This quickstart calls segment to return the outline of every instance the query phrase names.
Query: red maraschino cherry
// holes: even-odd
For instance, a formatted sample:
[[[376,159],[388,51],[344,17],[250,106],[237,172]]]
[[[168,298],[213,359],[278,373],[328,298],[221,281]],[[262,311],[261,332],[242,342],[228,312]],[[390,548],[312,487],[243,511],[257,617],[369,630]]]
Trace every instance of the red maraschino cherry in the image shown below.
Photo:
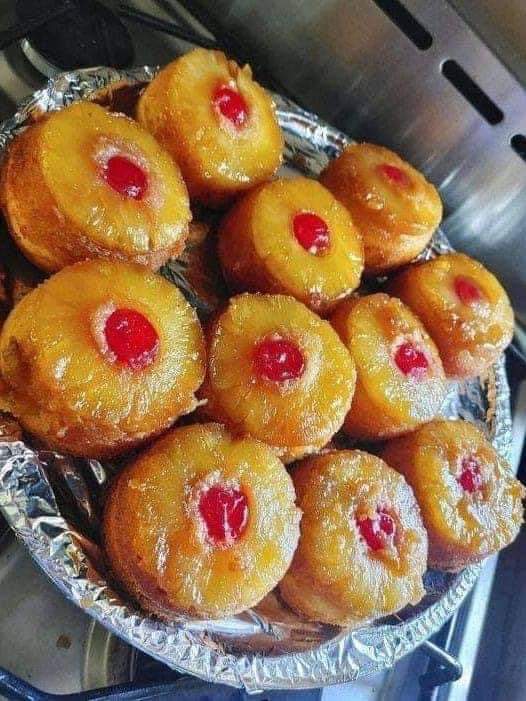
[[[411,183],[409,176],[403,170],[396,166],[385,163],[379,165],[377,168],[378,172],[382,175],[389,181],[400,187],[408,187]]]
[[[105,336],[108,347],[118,362],[136,370],[143,369],[154,361],[158,350],[159,338],[155,328],[145,316],[136,310],[122,308],[116,310],[107,318],[104,329]]]
[[[217,545],[230,545],[242,535],[246,528],[248,521],[249,510],[247,496],[239,489],[218,485],[214,485],[202,491],[199,500],[198,509],[206,528],[208,540]]]
[[[281,338],[267,338],[258,343],[255,347],[253,353],[253,366],[257,375],[268,380],[275,382],[281,382],[298,379],[303,373],[305,365],[305,360],[303,354],[297,344],[287,339]]]
[[[394,359],[397,366],[404,375],[413,377],[418,379],[424,376],[429,366],[429,362],[425,353],[410,342],[405,342],[398,347],[395,353]]]
[[[121,155],[117,155],[109,158],[103,170],[103,176],[110,187],[123,196],[129,198],[137,200],[142,200],[146,192],[148,185],[148,179],[146,174],[143,169],[130,159]]]
[[[454,289],[457,296],[462,303],[468,305],[478,302],[484,297],[479,287],[469,278],[462,276],[457,276],[454,280]]]
[[[330,236],[328,227],[326,223],[322,218],[315,214],[310,212],[300,212],[293,217],[292,225],[295,238],[302,247],[309,252],[315,255],[325,252],[328,248],[330,244]]]
[[[457,479],[463,490],[471,494],[481,489],[483,482],[480,464],[476,458],[472,456],[468,456],[463,459],[461,463],[461,472]]]
[[[396,531],[396,525],[392,516],[384,509],[379,509],[374,517],[365,517],[357,519],[357,523],[360,534],[371,550],[376,551],[383,549],[392,542]]]
[[[248,118],[248,106],[244,98],[240,93],[228,86],[225,85],[218,88],[213,95],[213,103],[215,107],[220,113],[224,117],[230,121],[236,128],[240,128],[244,126]]]

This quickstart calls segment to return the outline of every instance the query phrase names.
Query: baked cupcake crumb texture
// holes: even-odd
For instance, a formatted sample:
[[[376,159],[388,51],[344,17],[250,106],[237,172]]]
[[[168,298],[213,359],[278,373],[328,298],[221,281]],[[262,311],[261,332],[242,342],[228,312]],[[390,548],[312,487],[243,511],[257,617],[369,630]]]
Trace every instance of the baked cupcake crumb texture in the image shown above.
[[[468,421],[432,421],[410,434],[388,442],[382,453],[383,460],[402,473],[414,490],[429,537],[429,565],[437,569],[457,571],[468,565],[479,561],[509,544],[516,537],[523,520],[522,500],[526,490],[513,475],[509,466],[496,452],[480,431]]]
[[[426,568],[427,537],[413,493],[403,477],[378,458],[361,451],[341,450],[306,459],[293,470],[292,475],[298,498],[298,505],[303,512],[300,540],[291,566],[280,585],[280,594],[294,610],[312,620],[338,625],[355,626],[395,612],[410,603],[417,603],[424,594],[422,577]]]
[[[300,512],[294,504],[295,496],[291,479],[280,461],[269,447],[251,438],[234,438],[219,424],[203,424],[174,429],[140,455],[117,475],[106,502],[103,521],[104,543],[111,571],[120,584],[149,612],[170,620],[181,614],[202,618],[218,618],[238,613],[256,604],[275,587],[289,566],[299,537]]]
[[[329,191],[316,181],[306,178],[282,178],[263,185],[241,198],[223,219],[218,231],[218,253],[226,279],[234,291],[248,291],[289,294],[319,313],[324,313],[334,307],[337,302],[350,294],[359,284],[363,268],[363,248],[361,238],[344,206],[339,203]]]
[[[233,431],[254,436],[272,446],[284,461],[289,462],[323,447],[341,427],[353,395],[355,379],[355,368],[351,356],[330,325],[293,298],[281,295],[244,294],[230,299],[228,307],[211,321],[208,328],[208,374],[199,396],[207,401],[201,411],[206,417],[222,422]]]
[[[180,57],[162,69],[146,88],[139,101],[137,115],[139,122],[154,135],[180,166],[192,199],[213,207],[222,207],[240,193],[270,179],[282,162],[283,138],[270,95],[254,80],[249,66],[240,67],[221,52],[198,48]]]
[[[204,377],[205,355],[203,332],[194,311],[177,288],[156,274],[137,264],[93,260],[67,267],[27,294],[10,313],[0,333],[0,371],[6,388],[1,397],[2,405],[19,419],[24,428],[53,449],[87,457],[111,457],[127,451],[168,427],[180,416],[193,410],[197,403],[195,394]]]
[[[513,311],[505,291],[497,280],[483,265],[464,254],[449,253],[424,263],[410,266],[391,281],[388,286],[390,293],[402,299],[422,321],[438,348],[446,372],[450,377],[465,378],[484,374],[512,340],[514,321]]]
[[[358,230],[363,238],[365,253],[365,273],[377,275],[385,273],[411,261],[424,250],[440,223],[442,216],[442,204],[436,188],[425,179],[423,175],[395,153],[384,147],[366,143],[357,143],[346,147],[340,155],[331,161],[320,177],[320,181],[347,207]]]
[[[331,317],[331,322],[352,356],[357,368],[357,382],[352,404],[344,423],[344,429],[349,436],[358,440],[382,440],[388,437],[403,434],[434,418],[439,414],[447,393],[448,386],[437,349],[423,326],[410,310],[397,299],[381,293],[352,298],[341,303]]]
[[[80,102],[51,113],[16,136],[9,149],[2,171],[2,194],[3,210],[13,238],[30,261],[49,273],[81,260],[100,257],[137,262],[157,270],[170,256],[177,256],[183,249],[191,217],[187,191],[178,167],[152,136],[132,120],[122,115],[113,114],[92,102]]]

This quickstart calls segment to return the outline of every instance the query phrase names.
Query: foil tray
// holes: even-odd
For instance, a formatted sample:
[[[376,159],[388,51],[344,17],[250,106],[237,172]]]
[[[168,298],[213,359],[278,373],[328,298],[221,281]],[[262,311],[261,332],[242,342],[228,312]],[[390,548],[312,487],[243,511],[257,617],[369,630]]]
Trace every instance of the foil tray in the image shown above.
[[[255,609],[222,621],[197,621],[181,618],[170,625],[147,616],[119,595],[108,583],[98,542],[98,512],[107,476],[118,466],[60,456],[3,435],[0,439],[0,508],[20,540],[24,542],[35,560],[66,596],[103,625],[133,645],[180,672],[189,673],[209,681],[242,687],[251,692],[268,689],[302,689],[352,681],[388,668],[439,629],[461,603],[476,581],[480,566],[471,566],[456,574],[428,570],[425,576],[426,595],[419,605],[408,607],[398,614],[351,631],[304,622],[285,608],[273,593]],[[144,67],[128,71],[98,68],[60,74],[22,104],[14,116],[0,125],[0,154],[17,132],[46,112],[61,108],[78,99],[94,99],[111,106],[114,110],[130,113],[142,86],[153,78],[157,69]],[[472,421],[482,428],[500,453],[508,458],[511,435],[509,390],[502,358],[482,379],[453,384],[442,414]],[[316,177],[326,164],[352,139],[278,95],[274,95],[279,119],[285,135],[287,167]],[[180,286],[201,313],[208,308],[185,276],[185,264],[175,261],[164,270],[167,277]],[[422,257],[427,258],[452,250],[443,234],[439,231]]]

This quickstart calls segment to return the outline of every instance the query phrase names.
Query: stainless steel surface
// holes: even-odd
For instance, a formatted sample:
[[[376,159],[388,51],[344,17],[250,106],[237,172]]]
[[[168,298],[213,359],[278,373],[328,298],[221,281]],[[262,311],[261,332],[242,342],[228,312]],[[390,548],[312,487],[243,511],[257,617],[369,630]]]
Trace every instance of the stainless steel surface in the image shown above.
[[[473,29],[519,79],[522,83],[526,85],[526,2],[522,0],[448,0]]]
[[[12,533],[0,538],[0,665],[38,687],[49,692],[66,693],[96,688],[131,680],[134,650],[92,620],[64,597],[32,560],[25,547],[14,539]]]
[[[403,0],[403,4],[433,37],[430,49],[420,51],[372,0],[289,0],[286,6],[278,0],[262,3],[257,0],[190,0],[184,4],[207,14],[218,27],[237,33],[256,56],[302,104],[356,138],[377,141],[394,148],[423,170],[439,188],[447,206],[444,230],[454,245],[482,259],[505,283],[523,325],[526,318],[526,163],[510,148],[510,138],[517,133],[526,134],[526,94],[518,82],[445,0]],[[505,114],[502,122],[490,126],[440,72],[445,60],[455,59]],[[494,5],[503,6],[508,3],[494,0]]]

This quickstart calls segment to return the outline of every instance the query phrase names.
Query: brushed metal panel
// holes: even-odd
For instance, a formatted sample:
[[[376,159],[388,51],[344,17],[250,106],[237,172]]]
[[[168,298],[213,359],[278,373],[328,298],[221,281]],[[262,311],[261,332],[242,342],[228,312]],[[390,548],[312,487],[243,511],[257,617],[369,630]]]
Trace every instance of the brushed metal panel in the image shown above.
[[[520,84],[445,0],[405,0],[404,5],[434,37],[430,49],[420,51],[372,0],[268,0],[263,3],[256,0],[193,0],[183,3],[214,24],[239,36],[257,59],[304,105],[356,138],[381,142],[402,153],[439,186],[446,206],[445,231],[455,245],[482,259],[505,283],[521,321],[526,325],[526,163],[510,148],[510,138],[517,133],[526,134],[526,94]],[[441,65],[450,58],[458,62],[505,114],[503,121],[492,127],[441,73]]]
[[[462,15],[465,20],[523,83],[526,83],[526,54],[525,50],[526,38],[526,3],[522,0],[449,0],[450,4]]]

